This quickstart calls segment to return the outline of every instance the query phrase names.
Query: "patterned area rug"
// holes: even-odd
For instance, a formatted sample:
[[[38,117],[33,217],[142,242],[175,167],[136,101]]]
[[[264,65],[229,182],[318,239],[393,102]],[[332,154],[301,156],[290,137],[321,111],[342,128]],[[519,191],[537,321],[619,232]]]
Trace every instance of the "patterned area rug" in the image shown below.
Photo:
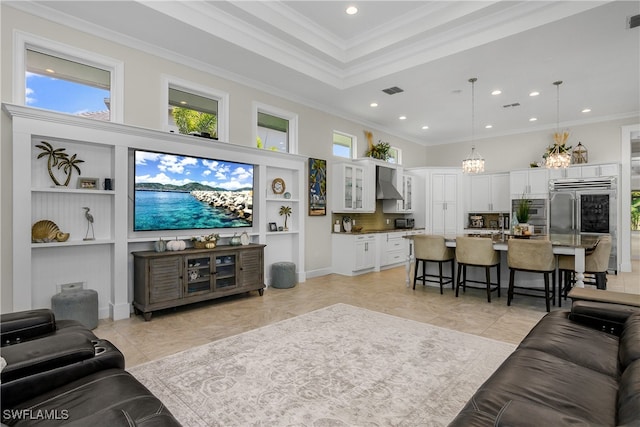
[[[444,426],[451,421],[475,391],[514,349],[513,345],[343,304],[338,304],[131,368],[129,371],[161,399],[184,426],[306,426],[312,427],[344,426]]]

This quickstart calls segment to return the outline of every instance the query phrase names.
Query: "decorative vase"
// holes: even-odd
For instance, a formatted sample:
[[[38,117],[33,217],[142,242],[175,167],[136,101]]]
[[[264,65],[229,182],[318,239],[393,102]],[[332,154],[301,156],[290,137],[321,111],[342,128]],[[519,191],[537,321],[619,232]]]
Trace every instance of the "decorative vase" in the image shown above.
[[[247,245],[250,243],[250,238],[247,232],[246,231],[242,233],[240,237],[241,243],[241,244],[246,246]]]
[[[233,246],[237,246],[241,245],[241,238],[235,232],[234,234],[230,240],[230,245]]]
[[[154,243],[154,248],[155,252],[162,252],[166,251],[166,243],[164,240],[160,239]]]

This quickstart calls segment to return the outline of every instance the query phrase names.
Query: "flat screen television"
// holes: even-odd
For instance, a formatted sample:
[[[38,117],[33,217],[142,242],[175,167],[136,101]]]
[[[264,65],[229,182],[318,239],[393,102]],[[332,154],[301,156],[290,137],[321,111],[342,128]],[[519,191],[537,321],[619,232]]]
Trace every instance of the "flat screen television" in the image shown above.
[[[251,227],[253,223],[253,207],[254,165],[222,160],[142,150],[134,150],[134,200],[133,231],[188,230]]]

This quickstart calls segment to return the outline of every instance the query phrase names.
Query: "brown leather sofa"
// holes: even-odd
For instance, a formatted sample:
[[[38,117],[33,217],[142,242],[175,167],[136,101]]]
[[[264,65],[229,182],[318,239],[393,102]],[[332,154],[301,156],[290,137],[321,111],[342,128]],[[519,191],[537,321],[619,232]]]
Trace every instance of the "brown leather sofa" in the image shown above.
[[[155,396],[124,369],[125,363],[123,354],[110,342],[99,338],[78,322],[69,320],[57,321],[50,310],[41,309],[14,313],[3,314],[0,319],[2,357],[7,362],[0,374],[1,412],[3,425],[20,426],[46,425],[51,426],[65,425],[74,426],[181,426],[173,416]]]
[[[517,348],[478,390],[454,420],[450,423],[450,427],[499,426],[618,426],[623,427],[640,426],[640,312],[638,307],[618,303],[576,299],[571,311],[557,311],[549,313],[534,327]]]

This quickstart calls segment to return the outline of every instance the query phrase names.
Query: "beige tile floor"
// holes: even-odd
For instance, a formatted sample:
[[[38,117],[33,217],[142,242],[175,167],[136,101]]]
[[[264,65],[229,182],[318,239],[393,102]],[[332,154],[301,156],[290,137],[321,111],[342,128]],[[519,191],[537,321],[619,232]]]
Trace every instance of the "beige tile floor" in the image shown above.
[[[517,344],[545,313],[543,299],[516,296],[510,308],[506,304],[506,292],[503,288],[502,298],[492,297],[492,303],[487,303],[485,291],[469,289],[457,299],[450,288],[441,296],[437,287],[423,287],[419,285],[415,291],[405,286],[403,266],[379,272],[353,277],[331,275],[310,279],[290,289],[267,288],[262,297],[256,292],[167,310],[154,313],[151,321],[145,322],[140,315],[117,321],[102,320],[94,332],[100,337],[111,341],[125,354],[127,368],[197,346],[254,329],[337,303],[344,303],[468,333]],[[608,290],[640,294],[640,261],[633,261],[633,272],[608,276]]]

